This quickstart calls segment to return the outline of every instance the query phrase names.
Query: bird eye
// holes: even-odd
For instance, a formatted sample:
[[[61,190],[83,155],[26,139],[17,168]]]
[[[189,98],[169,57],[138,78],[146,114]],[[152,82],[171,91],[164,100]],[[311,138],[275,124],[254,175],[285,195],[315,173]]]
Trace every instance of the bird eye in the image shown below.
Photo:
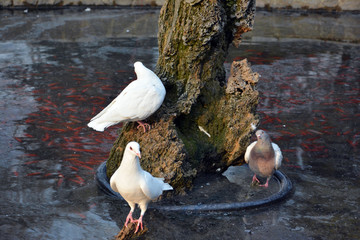
[[[130,150],[133,150],[131,146],[130,145]]]

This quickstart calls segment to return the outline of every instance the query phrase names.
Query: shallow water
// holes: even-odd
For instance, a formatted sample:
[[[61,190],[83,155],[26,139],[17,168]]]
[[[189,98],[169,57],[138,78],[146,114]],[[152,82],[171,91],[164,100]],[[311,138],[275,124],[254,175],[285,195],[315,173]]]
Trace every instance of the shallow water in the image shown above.
[[[106,159],[117,134],[118,126],[112,127],[102,134],[86,127],[87,122],[116,96],[127,83],[134,79],[133,62],[142,60],[150,69],[156,65],[157,56],[156,23],[159,10],[132,10],[94,10],[89,13],[75,10],[48,12],[31,12],[25,15],[20,12],[1,12],[0,17],[0,118],[1,124],[0,141],[1,145],[0,172],[1,176],[0,231],[2,239],[112,239],[122,227],[129,209],[126,203],[107,196],[97,190],[94,174],[98,165]],[[239,49],[230,49],[227,65],[232,61],[247,58],[261,77],[258,88],[262,96],[258,109],[261,118],[260,128],[267,130],[274,141],[282,148],[284,160],[281,170],[290,177],[295,186],[294,194],[285,201],[265,208],[234,212],[200,213],[171,213],[150,209],[143,219],[149,230],[144,239],[254,239],[309,239],[358,239],[360,165],[359,149],[360,133],[359,126],[360,106],[359,55],[360,45],[326,41],[282,38],[275,39],[267,37],[246,38]],[[194,204],[198,203],[198,196],[205,193],[213,202],[240,200],[244,197],[232,193],[241,191],[220,175],[200,180],[194,196]],[[251,198],[262,190],[247,186]],[[249,171],[247,179],[250,185],[251,175]],[[203,193],[201,189],[215,187]]]

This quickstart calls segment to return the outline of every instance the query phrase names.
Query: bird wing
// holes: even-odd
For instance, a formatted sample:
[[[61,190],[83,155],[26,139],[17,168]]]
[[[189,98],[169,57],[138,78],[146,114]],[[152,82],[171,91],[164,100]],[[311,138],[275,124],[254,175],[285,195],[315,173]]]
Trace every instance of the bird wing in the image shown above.
[[[128,85],[111,103],[98,114],[90,120],[92,121],[102,117],[108,122],[117,122],[122,121],[128,119],[137,119],[138,115],[142,113],[142,110],[140,106],[143,101],[148,101],[151,99],[147,96],[150,94],[150,96],[154,95],[152,88],[148,85],[141,81],[135,80]]]
[[[275,169],[276,169],[280,168],[282,161],[283,158],[281,150],[277,144],[273,143],[272,142],[272,146],[274,150],[275,154]]]
[[[143,171],[142,177],[140,181],[140,187],[143,192],[149,199],[153,200],[160,196],[162,194],[164,182],[163,181],[161,178],[156,178],[154,177],[149,173],[145,171]]]
[[[116,192],[119,192],[116,186],[116,181],[115,183],[114,178],[111,178],[110,181],[110,185],[112,190]]]
[[[123,97],[121,96],[128,95],[129,90],[130,92],[135,91],[137,83],[136,85],[137,80],[136,80],[132,82],[131,82],[112,102],[99,113],[94,117],[90,120],[92,121],[97,119],[104,115],[105,113],[112,112],[108,110],[111,108],[114,108],[115,105],[119,104],[119,103]]]
[[[99,113],[90,120],[91,121],[93,121],[99,118],[107,112],[111,107],[112,106],[114,105],[117,99],[120,95],[118,96],[106,107]]]
[[[250,162],[249,161],[250,153],[253,148],[257,142],[258,141],[256,141],[252,143],[247,147],[244,158],[246,163]]]

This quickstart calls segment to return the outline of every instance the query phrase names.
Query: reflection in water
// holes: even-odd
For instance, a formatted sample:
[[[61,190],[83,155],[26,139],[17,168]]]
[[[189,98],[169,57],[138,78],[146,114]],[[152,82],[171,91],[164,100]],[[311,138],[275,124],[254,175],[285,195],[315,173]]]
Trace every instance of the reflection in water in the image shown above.
[[[290,215],[284,214],[295,230],[305,233],[310,232],[312,236],[338,238],[346,236],[350,238],[355,237],[354,228],[354,220],[359,217],[358,206],[352,206],[357,200],[359,177],[359,109],[360,95],[358,45],[352,45],[317,42],[296,41],[292,42],[276,42],[257,45],[250,44],[242,55],[248,57],[252,61],[254,70],[258,71],[262,76],[258,86],[261,93],[261,100],[258,110],[262,118],[260,126],[270,131],[274,141],[280,145],[285,157],[282,169],[295,181],[296,191],[293,198],[295,202],[288,201],[284,207],[291,207]],[[264,57],[251,59],[254,55]],[[331,232],[331,236],[326,235],[326,231]]]
[[[0,148],[1,199],[0,231],[4,239],[111,239],[122,226],[128,210],[125,202],[114,200],[97,192],[94,181],[94,171],[100,163],[105,160],[116,137],[119,126],[115,126],[102,133],[96,132],[86,127],[88,120],[105,106],[134,78],[133,63],[138,60],[153,70],[157,57],[157,40],[153,37],[116,35],[98,36],[91,41],[89,37],[73,40],[56,39],[56,28],[64,29],[60,20],[54,28],[50,27],[52,39],[46,40],[46,29],[39,29],[34,36],[42,40],[34,40],[30,34],[22,38],[11,38],[11,25],[8,18],[2,27],[8,34],[0,44],[0,115],[1,119]],[[258,211],[209,213],[194,214],[188,213],[171,213],[149,210],[144,221],[150,230],[146,237],[150,239],[179,239],[190,235],[192,239],[216,238],[267,239],[270,233],[273,239],[322,239],[357,238],[356,228],[359,215],[359,146],[360,136],[359,123],[360,83],[358,79],[360,66],[359,45],[333,43],[329,42],[296,40],[292,41],[258,42],[246,41],[240,49],[231,49],[228,61],[247,57],[261,77],[258,87],[262,97],[258,109],[261,119],[260,128],[267,130],[273,139],[282,149],[284,158],[281,170],[289,176],[295,184],[296,192],[287,202]],[[199,194],[210,194],[201,189],[213,187],[217,190],[207,197],[215,202],[239,200],[244,198],[242,190],[250,187],[230,185],[223,176],[216,179],[200,179]],[[126,29],[142,28],[128,19]],[[257,188],[247,193],[255,195],[261,193]],[[248,176],[244,184],[251,183],[251,172]],[[98,18],[88,18],[90,24]],[[199,201],[194,196],[193,203]]]
[[[304,166],[303,159],[302,154],[303,156],[304,150],[300,147],[299,146],[295,148],[296,150],[297,164],[301,170],[304,170]]]
[[[7,155],[1,159],[2,187],[2,222],[8,222],[9,217],[19,229],[9,225],[13,229],[10,233],[29,228],[35,229],[34,238],[41,232],[55,233],[45,238],[56,239],[63,237],[67,239],[83,239],[86,232],[91,230],[83,230],[80,222],[87,219],[96,223],[99,216],[90,213],[97,205],[93,201],[87,202],[88,198],[81,198],[85,203],[68,202],[70,196],[77,194],[79,187],[86,187],[90,184],[94,188],[93,178],[96,167],[105,160],[116,137],[118,126],[111,128],[104,134],[88,129],[86,125],[90,118],[110,102],[134,77],[132,59],[142,60],[151,67],[154,51],[151,46],[156,45],[156,39],[149,39],[140,43],[136,38],[104,42],[105,48],[94,44],[62,43],[45,41],[26,44],[12,44],[5,42],[1,47],[8,52],[0,61],[5,62],[7,66],[2,69],[1,98],[5,104],[1,106],[2,126],[1,142],[8,147],[1,151]],[[118,229],[113,226],[110,234],[115,234]],[[97,195],[92,188],[91,200]],[[144,49],[139,56],[137,52],[140,47]],[[18,213],[25,218],[15,218]],[[121,42],[124,47],[116,47]],[[100,238],[104,235],[99,233]]]

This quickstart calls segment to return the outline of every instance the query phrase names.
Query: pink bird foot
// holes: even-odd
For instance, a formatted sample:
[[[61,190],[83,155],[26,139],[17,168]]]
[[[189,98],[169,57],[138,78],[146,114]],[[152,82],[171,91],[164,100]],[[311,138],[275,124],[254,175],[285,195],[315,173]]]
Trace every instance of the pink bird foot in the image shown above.
[[[269,178],[268,178],[265,184],[259,185],[261,187],[267,188],[268,186]]]
[[[139,129],[139,127],[143,127],[144,131],[145,133],[146,131],[146,127],[148,127],[150,131],[151,127],[149,124],[141,122],[142,121],[138,121],[136,122],[140,125],[136,128]]]
[[[134,221],[138,223],[136,229],[134,233],[138,233],[137,232],[139,228],[140,225],[142,231],[143,229],[143,224],[142,220],[143,216],[141,215],[139,219]]]
[[[131,210],[127,216],[126,221],[124,225],[125,225],[126,228],[127,226],[129,222],[129,221],[133,223],[134,222],[137,220],[134,220],[132,216],[132,213]]]
[[[255,173],[252,179],[252,185],[255,181],[259,183],[261,182],[257,179],[256,174]]]

